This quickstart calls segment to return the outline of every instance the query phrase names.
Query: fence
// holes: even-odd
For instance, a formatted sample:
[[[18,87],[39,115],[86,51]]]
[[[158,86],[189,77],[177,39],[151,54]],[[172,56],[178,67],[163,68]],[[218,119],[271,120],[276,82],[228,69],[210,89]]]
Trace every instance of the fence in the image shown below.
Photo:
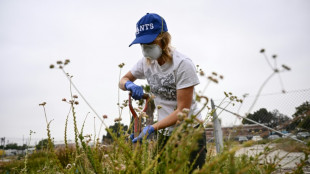
[[[211,107],[217,111],[213,113],[213,127],[206,128],[207,137],[209,141],[215,140],[216,148],[217,152],[220,152],[220,150],[223,146],[222,140],[238,141],[241,143],[251,139],[255,141],[259,140],[263,141],[266,140],[271,144],[281,139],[281,143],[285,144],[286,141],[294,140],[296,143],[305,144],[310,137],[310,89],[301,90],[289,91],[285,93],[278,93],[266,94],[259,96],[257,102],[250,113],[248,109],[253,103],[255,97],[249,96],[244,96],[242,103],[239,103],[234,106],[230,105],[219,105],[220,100],[215,100],[215,105],[213,105],[211,101]],[[302,151],[294,149],[293,150],[283,149],[273,144],[279,152],[270,156],[269,158],[273,159],[275,155],[283,157],[279,162],[282,168],[291,168],[296,167],[296,162],[305,157]],[[257,143],[255,148],[243,149],[239,153],[256,154],[262,152],[266,145],[264,145]],[[294,146],[297,145],[290,142],[290,145]],[[221,129],[218,124],[220,122]]]

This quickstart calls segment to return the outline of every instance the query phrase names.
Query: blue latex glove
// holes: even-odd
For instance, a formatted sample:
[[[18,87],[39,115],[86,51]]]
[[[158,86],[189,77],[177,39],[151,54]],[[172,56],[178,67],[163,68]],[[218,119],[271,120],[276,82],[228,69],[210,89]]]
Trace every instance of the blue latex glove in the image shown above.
[[[133,132],[130,136],[130,139],[133,140],[134,138],[134,134]]]
[[[133,93],[131,94],[133,99],[138,100],[140,100],[142,98],[143,94],[143,88],[140,86],[139,86],[128,80],[125,84],[125,87],[126,89],[131,91]]]
[[[132,142],[135,143],[138,141],[139,141],[141,142],[144,137],[147,136],[146,138],[148,139],[151,134],[155,132],[155,130],[153,126],[149,125],[145,127],[144,127],[142,131],[139,135],[139,136],[133,139]]]

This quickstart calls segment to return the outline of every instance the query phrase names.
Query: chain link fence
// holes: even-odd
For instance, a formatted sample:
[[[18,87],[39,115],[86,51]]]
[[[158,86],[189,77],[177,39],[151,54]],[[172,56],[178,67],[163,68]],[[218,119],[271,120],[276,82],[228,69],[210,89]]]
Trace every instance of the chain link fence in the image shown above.
[[[273,151],[266,156],[264,160],[278,159],[277,163],[280,170],[282,170],[294,168],[300,160],[305,159],[304,147],[306,143],[310,142],[310,89],[304,89],[277,93],[263,94],[259,96],[254,106],[249,110],[253,103],[256,96],[249,96],[245,94],[243,97],[243,102],[223,102],[220,100],[214,100],[216,111],[213,116],[213,125],[209,125],[206,129],[207,139],[211,142],[215,140],[215,144],[220,147],[223,146],[220,141],[229,142],[233,142],[242,144],[246,142],[253,142],[252,146],[246,148],[242,148],[235,154],[238,155],[244,154],[251,155],[256,155],[263,152],[266,147],[274,149]],[[220,130],[216,130],[216,115],[221,125]]]

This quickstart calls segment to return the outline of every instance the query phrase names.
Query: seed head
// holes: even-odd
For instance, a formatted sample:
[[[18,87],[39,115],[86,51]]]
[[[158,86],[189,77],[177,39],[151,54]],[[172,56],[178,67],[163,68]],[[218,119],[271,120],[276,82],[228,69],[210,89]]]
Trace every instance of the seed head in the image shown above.
[[[219,79],[223,79],[224,78],[223,75],[218,76],[221,78]]]
[[[78,98],[78,96],[77,95],[73,95],[73,98]]]
[[[188,114],[190,110],[187,108],[183,108],[182,112],[186,114]]]
[[[119,122],[123,119],[121,118],[116,118],[115,117],[114,122]]]
[[[272,58],[276,59],[277,57],[277,55],[273,55]]]
[[[103,115],[103,119],[107,119],[109,117],[107,115]]]
[[[213,82],[218,83],[218,80],[217,79],[213,79]]]
[[[162,107],[163,106],[159,105],[158,104],[157,109],[161,109]]]
[[[66,59],[64,65],[68,65],[66,64],[70,63],[70,60],[68,59]]]
[[[283,64],[282,67],[287,70],[290,71],[291,69],[291,68]]]
[[[50,69],[53,69],[55,67],[52,63],[50,66]]]
[[[75,101],[74,104],[77,105],[80,103],[77,101]]]
[[[217,73],[216,72],[212,72],[212,75],[217,76]]]
[[[260,52],[260,53],[264,53],[265,51],[265,49],[261,49]]]
[[[46,102],[42,102],[44,103],[39,104],[39,106],[45,106],[46,104]]]
[[[66,102],[66,98],[63,98],[62,101]]]
[[[60,61],[55,62],[60,65],[60,64],[64,64],[62,63],[64,62]]]
[[[180,112],[176,115],[178,116],[178,120],[183,121],[186,116],[184,113]]]
[[[120,68],[124,68],[122,67],[126,64],[122,63],[118,65],[119,67]]]
[[[204,76],[204,71],[200,70],[202,71],[199,72],[200,76]]]
[[[73,165],[69,164],[66,166],[66,169],[70,169],[72,166]]]
[[[121,170],[126,170],[126,166],[124,164],[120,164]]]

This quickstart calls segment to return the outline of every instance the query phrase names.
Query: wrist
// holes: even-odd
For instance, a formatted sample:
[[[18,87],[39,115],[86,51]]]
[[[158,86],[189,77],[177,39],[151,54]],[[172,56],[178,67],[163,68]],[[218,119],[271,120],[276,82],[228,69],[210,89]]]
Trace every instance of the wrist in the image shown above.
[[[148,133],[150,134],[156,131],[154,127],[151,125],[149,125],[148,128]]]
[[[153,131],[157,131],[157,128],[156,123],[152,125],[149,126],[151,127],[155,130]]]
[[[125,89],[128,90],[129,90],[128,87],[129,89],[129,85],[133,83],[134,82],[132,82],[130,80],[126,81],[126,83],[124,85]]]

